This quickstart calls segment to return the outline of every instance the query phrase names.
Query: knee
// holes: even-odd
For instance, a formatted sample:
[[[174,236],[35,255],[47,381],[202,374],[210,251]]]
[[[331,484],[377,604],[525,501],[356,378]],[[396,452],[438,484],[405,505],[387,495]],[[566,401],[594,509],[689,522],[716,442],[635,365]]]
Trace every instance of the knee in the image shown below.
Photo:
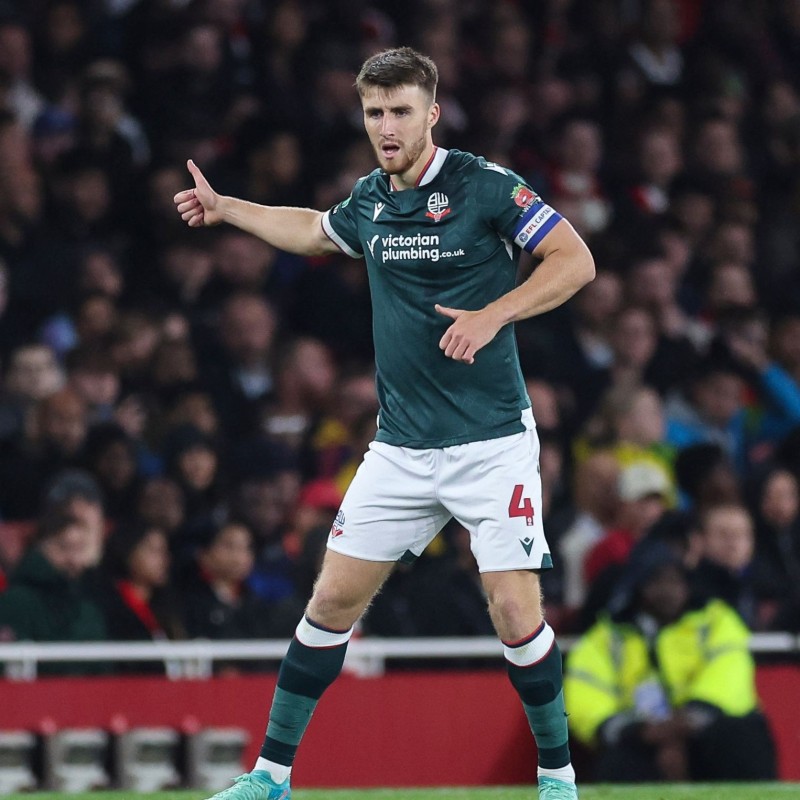
[[[340,586],[324,584],[318,584],[314,590],[306,611],[308,617],[318,624],[338,630],[343,630],[352,626],[360,616],[363,610],[357,598]]]
[[[541,605],[512,592],[494,591],[488,597],[490,615],[499,634],[504,641],[514,641],[529,635],[541,624],[542,614]]]

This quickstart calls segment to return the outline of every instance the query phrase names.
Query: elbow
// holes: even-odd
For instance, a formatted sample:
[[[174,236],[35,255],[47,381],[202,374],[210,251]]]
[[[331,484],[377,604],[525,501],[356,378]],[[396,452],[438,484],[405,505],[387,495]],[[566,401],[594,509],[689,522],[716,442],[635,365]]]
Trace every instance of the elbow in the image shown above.
[[[588,248],[583,248],[573,261],[574,267],[575,289],[576,292],[592,281],[595,277],[596,273],[595,263],[592,255]]]
[[[596,274],[596,268],[593,256],[592,255],[588,248],[586,247],[583,262],[582,273],[583,281],[582,286],[587,284],[595,278]]]

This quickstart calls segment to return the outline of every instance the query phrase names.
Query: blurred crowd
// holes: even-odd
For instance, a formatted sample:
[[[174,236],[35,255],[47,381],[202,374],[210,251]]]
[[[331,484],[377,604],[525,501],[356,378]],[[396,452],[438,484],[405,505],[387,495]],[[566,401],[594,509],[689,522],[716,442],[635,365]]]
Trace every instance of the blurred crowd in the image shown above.
[[[344,256],[299,259],[232,228],[188,230],[174,210],[173,195],[189,183],[184,161],[193,157],[219,191],[261,203],[326,208],[348,195],[355,180],[375,168],[353,82],[362,59],[385,47],[407,43],[432,56],[440,68],[438,144],[472,151],[516,170],[585,237],[595,256],[598,276],[564,308],[517,325],[520,353],[542,444],[545,526],[557,567],[543,579],[550,622],[559,632],[582,632],[619,599],[632,550],[654,538],[676,548],[697,592],[729,602],[753,630],[800,630],[800,19],[798,0],[119,0],[0,0],[0,640],[289,637],[307,597],[339,502],[376,428],[370,294],[363,265]],[[413,569],[399,568],[363,622],[364,633],[388,636],[492,633],[465,530],[453,522]]]

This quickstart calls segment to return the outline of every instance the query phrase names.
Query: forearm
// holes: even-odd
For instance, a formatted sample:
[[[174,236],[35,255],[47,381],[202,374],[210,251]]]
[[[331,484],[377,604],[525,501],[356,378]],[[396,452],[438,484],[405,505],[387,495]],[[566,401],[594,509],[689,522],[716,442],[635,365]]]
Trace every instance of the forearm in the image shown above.
[[[501,325],[522,320],[544,313],[561,305],[565,302],[594,277],[595,272],[594,263],[588,248],[583,246],[565,250],[555,250],[547,255],[526,281],[513,290],[487,306],[487,309],[496,314]]]
[[[321,225],[322,212],[305,208],[264,206],[236,198],[224,196],[219,199],[219,208],[224,221],[267,242],[278,249],[301,255],[318,255],[334,251],[335,247],[325,235]]]

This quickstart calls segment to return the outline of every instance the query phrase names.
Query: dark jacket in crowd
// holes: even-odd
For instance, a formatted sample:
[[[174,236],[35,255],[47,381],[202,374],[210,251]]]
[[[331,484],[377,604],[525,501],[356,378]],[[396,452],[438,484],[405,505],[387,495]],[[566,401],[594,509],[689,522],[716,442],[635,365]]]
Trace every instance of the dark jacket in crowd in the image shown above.
[[[0,639],[7,641],[68,642],[107,641],[105,620],[100,609],[86,592],[83,581],[70,579],[55,569],[37,549],[33,549],[24,557],[11,577],[9,588],[0,595]],[[106,671],[98,665],[77,663],[72,665],[41,664],[40,672],[55,674],[78,674]]]

